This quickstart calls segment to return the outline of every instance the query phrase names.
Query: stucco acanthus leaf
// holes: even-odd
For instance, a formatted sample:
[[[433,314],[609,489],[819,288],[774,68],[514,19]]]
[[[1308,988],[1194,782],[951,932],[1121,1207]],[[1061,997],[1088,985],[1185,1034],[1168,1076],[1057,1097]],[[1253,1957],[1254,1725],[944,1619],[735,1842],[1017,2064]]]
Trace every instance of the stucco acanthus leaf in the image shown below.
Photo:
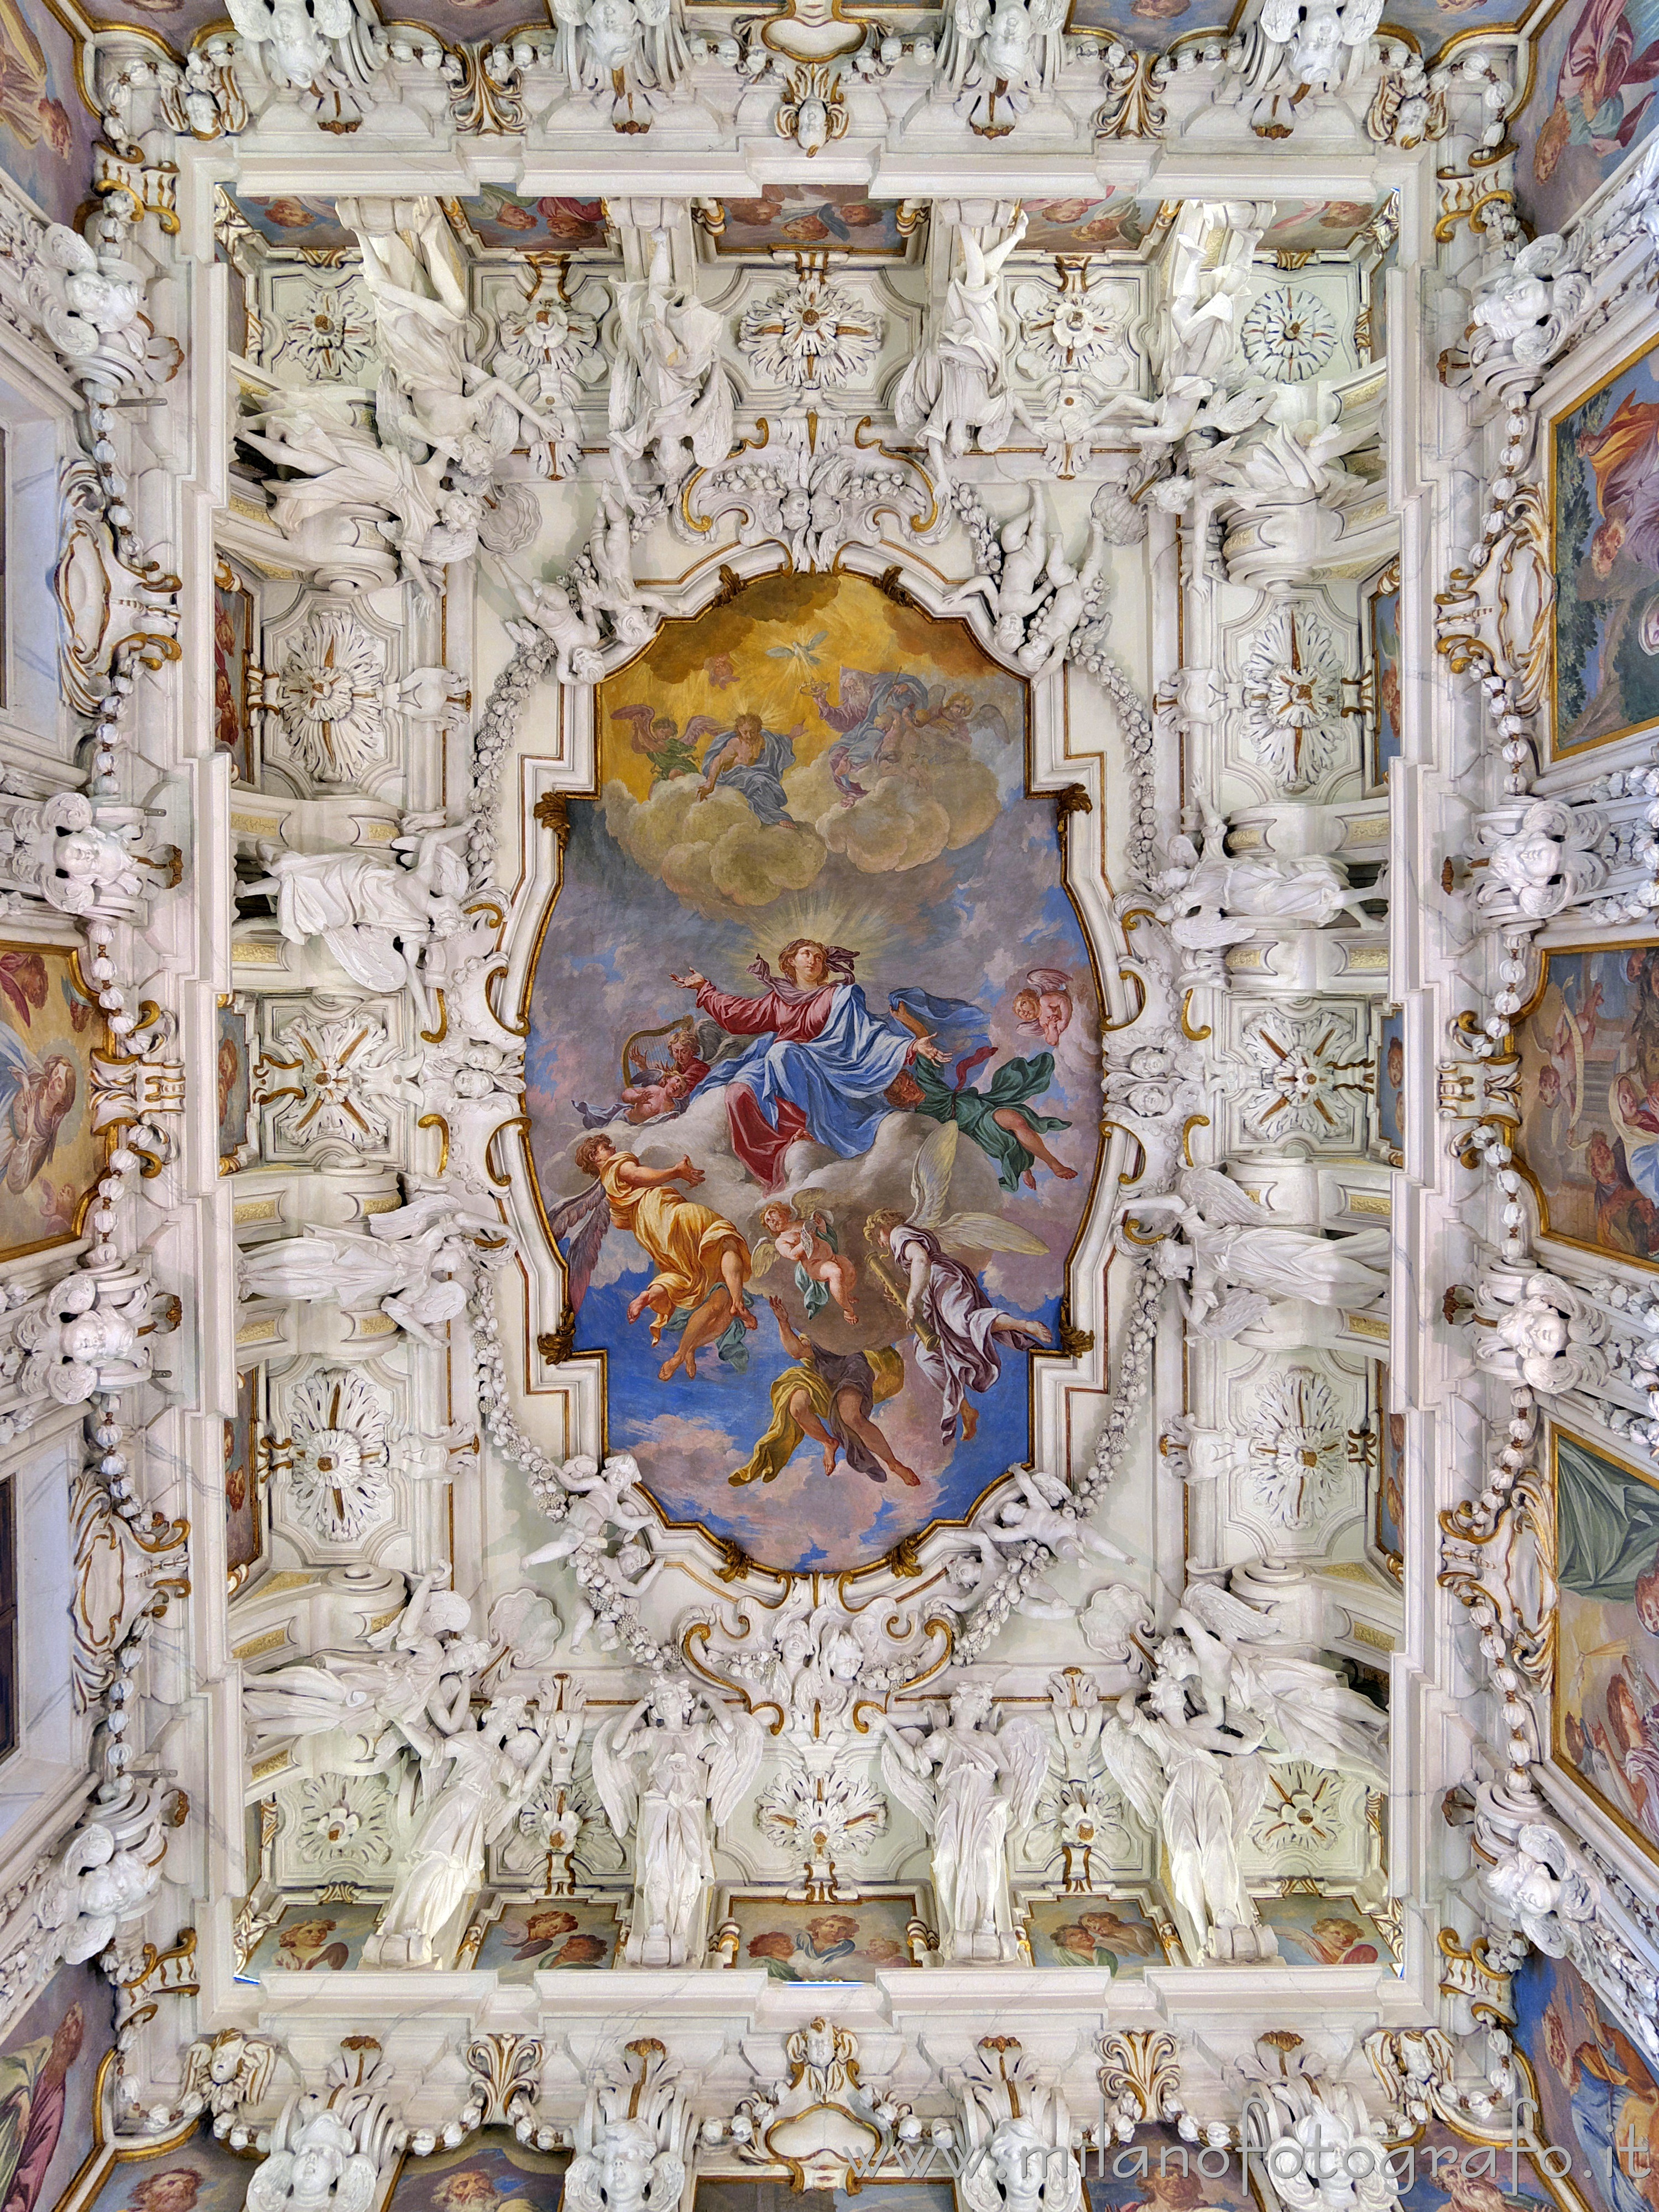
[[[746,548],[775,540],[785,547],[797,572],[827,572],[848,544],[882,542],[884,517],[903,526],[909,544],[932,544],[945,533],[951,517],[921,468],[905,458],[884,454],[877,442],[860,443],[860,427],[835,415],[817,414],[815,436],[805,411],[791,411],[770,422],[766,449],[736,455],[698,475],[686,491],[685,508],[698,529],[729,516],[737,520],[737,544]]]
[[[788,282],[746,309],[738,326],[738,344],[757,379],[799,392],[804,388],[830,391],[866,375],[878,356],[885,318],[866,299],[832,280],[825,269],[810,265],[798,271]]]
[[[938,80],[976,135],[994,140],[1007,134],[1037,97],[1054,94],[1064,60],[1066,9],[1058,0],[953,0],[945,15],[937,58]]]
[[[702,1955],[714,1831],[729,1820],[750,1789],[760,1764],[763,1741],[760,1723],[739,1707],[720,1705],[682,1680],[667,1678],[628,1711],[602,1723],[592,1742],[593,1780],[615,1834],[634,1843],[634,1894],[630,1929],[623,1955],[629,1966],[685,1966]]]

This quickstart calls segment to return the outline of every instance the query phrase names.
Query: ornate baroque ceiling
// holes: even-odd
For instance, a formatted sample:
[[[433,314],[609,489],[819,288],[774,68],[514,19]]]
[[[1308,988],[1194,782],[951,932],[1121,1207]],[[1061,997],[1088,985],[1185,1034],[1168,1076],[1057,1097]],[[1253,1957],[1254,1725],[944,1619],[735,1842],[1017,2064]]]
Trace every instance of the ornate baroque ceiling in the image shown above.
[[[750,14],[678,0],[460,1],[384,21],[362,0],[117,1],[98,16],[0,0],[0,404],[5,652],[0,691],[0,2212],[762,2211],[806,2188],[912,2212],[1644,2212],[1659,2102],[1659,422],[1653,23],[1633,0],[1542,8],[1249,0],[1224,25],[1191,0],[967,0],[882,16],[812,0]]]

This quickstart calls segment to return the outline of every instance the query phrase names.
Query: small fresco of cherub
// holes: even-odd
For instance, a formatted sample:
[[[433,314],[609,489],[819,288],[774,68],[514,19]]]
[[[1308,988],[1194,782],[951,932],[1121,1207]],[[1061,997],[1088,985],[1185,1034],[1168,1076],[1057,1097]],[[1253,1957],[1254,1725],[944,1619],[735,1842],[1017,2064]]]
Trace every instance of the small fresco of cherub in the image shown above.
[[[763,1206],[760,1218],[777,1255],[795,1265],[797,1287],[805,1300],[807,1321],[811,1322],[832,1298],[848,1324],[856,1324],[857,1268],[851,1260],[840,1253],[830,1217],[803,1194],[794,1203],[777,1199]],[[764,1271],[768,1257],[763,1245],[756,1251],[756,1274]]]
[[[1050,968],[1036,968],[1028,971],[1028,984],[1015,993],[1012,1007],[1021,1033],[1041,1035],[1051,1048],[1057,1047],[1072,1018],[1073,1006],[1067,972]]]

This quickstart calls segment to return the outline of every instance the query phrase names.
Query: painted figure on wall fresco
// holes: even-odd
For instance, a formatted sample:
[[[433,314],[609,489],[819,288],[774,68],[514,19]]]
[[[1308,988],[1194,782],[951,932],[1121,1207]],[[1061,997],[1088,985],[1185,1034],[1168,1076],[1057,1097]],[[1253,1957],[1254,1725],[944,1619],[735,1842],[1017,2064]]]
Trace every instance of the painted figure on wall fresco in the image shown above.
[[[1645,1261],[1659,1258],[1659,963],[1648,948],[1614,945],[1590,951],[1550,953],[1536,998],[1518,1032],[1522,1072],[1522,1121],[1518,1156],[1538,1189],[1550,1231],[1576,1243],[1613,1250]]]
[[[1552,736],[1557,754],[1625,736],[1659,720],[1659,383],[1653,349],[1614,373],[1599,389],[1557,418],[1553,427],[1553,556],[1559,583],[1553,613],[1556,659]],[[1659,43],[1655,43],[1652,65],[1659,70]]]

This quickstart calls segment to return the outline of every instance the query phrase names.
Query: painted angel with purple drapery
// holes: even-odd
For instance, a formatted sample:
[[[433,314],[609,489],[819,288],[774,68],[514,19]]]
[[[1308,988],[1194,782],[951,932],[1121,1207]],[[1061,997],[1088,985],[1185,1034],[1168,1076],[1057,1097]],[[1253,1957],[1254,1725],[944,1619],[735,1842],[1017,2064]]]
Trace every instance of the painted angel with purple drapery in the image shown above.
[[[966,1394],[988,1392],[1000,1376],[1000,1346],[1024,1352],[1048,1346],[1053,1340],[1044,1323],[1009,1316],[993,1304],[975,1273],[945,1249],[946,1241],[981,1252],[1036,1255],[1048,1249],[1042,1241],[999,1217],[970,1212],[945,1214],[959,1133],[953,1122],[932,1132],[917,1155],[912,1171],[913,1205],[908,1218],[889,1208],[872,1212],[865,1227],[878,1277],[903,1310],[915,1336],[917,1364],[941,1394],[940,1436],[947,1447],[954,1443],[959,1425],[965,1441],[975,1435],[979,1419]]]

